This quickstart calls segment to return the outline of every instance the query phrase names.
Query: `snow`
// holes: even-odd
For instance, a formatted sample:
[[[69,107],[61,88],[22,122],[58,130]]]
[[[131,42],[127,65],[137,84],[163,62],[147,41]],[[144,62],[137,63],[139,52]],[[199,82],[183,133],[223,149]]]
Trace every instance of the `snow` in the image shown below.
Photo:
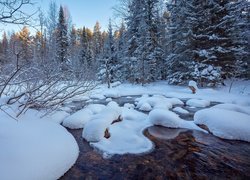
[[[86,108],[87,109],[85,109],[78,111],[65,119],[64,118],[63,125],[64,126],[71,129],[76,129],[83,128],[85,124],[89,121],[90,121],[91,117],[92,117],[93,113],[91,110]]]
[[[48,121],[48,117],[44,118],[38,118],[39,111],[29,110],[16,121],[1,111],[0,112],[0,142],[1,146],[0,151],[0,179],[8,180],[17,179],[23,180],[32,179],[59,179],[64,173],[68,171],[75,162],[78,156],[79,150],[78,146],[73,136],[64,128],[58,124],[52,121]],[[9,113],[12,113],[9,108]]]
[[[204,109],[199,111],[195,113],[194,118],[195,123],[198,124],[202,124],[206,125],[213,134],[221,138],[233,140],[241,140],[250,142],[250,116],[247,114],[231,110],[223,109],[222,110],[220,106],[219,108],[214,108]],[[231,109],[232,105],[230,108],[226,108]]]
[[[191,80],[191,82],[190,80],[188,86],[194,87],[196,90],[198,89],[197,84],[195,81]]]
[[[151,123],[155,125],[158,125],[171,128],[182,128],[199,130],[203,131],[202,129],[195,125],[193,121],[187,121],[182,119],[175,113],[168,110],[159,109],[155,109],[149,113],[149,117],[148,117]]]
[[[172,111],[174,111],[181,114],[189,114],[189,112],[181,107],[176,107],[172,109],[174,110]]]
[[[139,110],[148,112],[152,110],[152,108],[150,104],[146,102],[142,104],[139,108]]]
[[[89,96],[91,97],[89,98],[94,99],[101,99],[99,100],[105,99],[105,96],[102,94],[93,94]]]
[[[211,108],[216,108],[228,110],[234,111],[247,114],[248,115],[250,115],[250,107],[240,106],[242,105],[230,104],[219,104],[214,106]]]
[[[134,104],[126,103],[125,102],[124,107],[130,109],[134,109],[135,107],[135,105]]]
[[[78,111],[64,119],[63,122],[63,126],[64,126],[71,129],[79,129],[84,128],[85,124],[89,121],[90,121],[93,115],[98,113],[102,111],[105,107],[105,105],[99,104],[92,104],[90,105],[89,105],[85,108],[79,111]]]
[[[114,108],[110,106],[108,108],[108,106],[105,108],[99,113],[91,117],[91,120],[86,123],[83,130],[82,137],[89,142],[97,142],[104,138],[104,133],[106,129],[110,126],[113,121],[118,119],[118,118],[121,113],[117,107],[115,108]]]
[[[143,135],[143,133],[144,129],[150,126],[151,126],[151,124],[148,120],[146,115],[140,112],[136,111],[132,109],[123,108],[122,115],[122,121],[114,124],[109,127],[109,131],[111,135],[110,139],[102,138],[99,142],[93,143],[91,143],[92,146],[104,152],[104,157],[116,154],[129,154],[127,153],[137,154],[144,153],[152,150],[153,146],[154,147],[152,142]]]
[[[107,97],[106,102],[111,102],[112,100],[112,98],[108,98]]]
[[[209,106],[210,106],[210,102],[206,100],[196,99],[189,99],[186,103],[186,105],[193,107],[202,108]]]
[[[176,103],[176,99],[170,99],[165,97],[161,95],[157,95],[150,97],[149,97],[146,95],[145,95],[140,98],[137,98],[136,100],[137,102],[138,100],[136,109],[137,108],[144,111],[149,111],[153,109],[168,109],[172,108],[173,104]],[[179,103],[178,101],[177,103]]]
[[[119,98],[121,96],[118,91],[112,90],[114,89],[110,89],[104,93],[104,96],[107,98]]]

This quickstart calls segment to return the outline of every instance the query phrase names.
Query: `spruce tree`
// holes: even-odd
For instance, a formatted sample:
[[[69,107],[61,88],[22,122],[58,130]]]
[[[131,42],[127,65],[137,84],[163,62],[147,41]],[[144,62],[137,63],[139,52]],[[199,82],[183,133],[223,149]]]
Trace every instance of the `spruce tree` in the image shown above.
[[[65,66],[68,60],[68,45],[69,45],[68,41],[67,30],[67,26],[65,20],[63,8],[64,7],[60,6],[59,15],[59,17],[57,27],[57,48],[56,50],[57,54],[57,58],[58,62],[62,64],[64,69],[65,68],[66,68]]]

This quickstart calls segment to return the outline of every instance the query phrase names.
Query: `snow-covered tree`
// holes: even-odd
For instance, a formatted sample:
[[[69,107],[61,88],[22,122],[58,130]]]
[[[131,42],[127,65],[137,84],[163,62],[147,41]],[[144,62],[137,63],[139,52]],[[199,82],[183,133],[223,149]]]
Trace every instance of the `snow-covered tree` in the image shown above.
[[[65,20],[63,8],[64,7],[60,6],[59,15],[59,17],[57,27],[57,33],[56,31],[57,37],[57,48],[56,50],[57,54],[57,58],[58,62],[62,64],[64,69],[65,68],[66,68],[65,66],[68,60],[68,45],[69,45],[67,33],[67,26]]]

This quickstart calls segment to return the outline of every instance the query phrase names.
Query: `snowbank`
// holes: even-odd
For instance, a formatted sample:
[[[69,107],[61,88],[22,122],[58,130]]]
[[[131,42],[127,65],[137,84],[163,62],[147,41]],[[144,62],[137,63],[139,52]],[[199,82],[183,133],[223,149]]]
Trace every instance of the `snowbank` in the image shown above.
[[[159,109],[154,109],[156,110],[152,110],[149,114],[149,117],[148,117],[152,124],[157,125],[158,125],[171,128],[182,128],[199,130],[204,131],[196,125],[195,125],[193,121],[187,121],[183,120],[175,113],[167,110]]]
[[[0,142],[1,146],[0,151],[0,179],[5,180],[10,180],[17,179],[21,180],[44,179],[58,179],[74,164],[78,156],[79,151],[77,143],[71,134],[66,131],[68,130],[57,124],[52,122],[41,120],[35,120],[33,119],[17,122],[1,113],[0,128]]]
[[[210,101],[197,99],[191,99],[187,101],[186,104],[187,105],[193,107],[202,108],[206,107],[210,105]]]
[[[221,138],[235,140],[241,140],[250,142],[250,116],[246,114],[234,111],[224,109],[216,108],[210,108],[208,109],[201,110],[197,112],[196,112],[194,116],[194,120],[196,124],[202,124],[206,125],[213,134]]]

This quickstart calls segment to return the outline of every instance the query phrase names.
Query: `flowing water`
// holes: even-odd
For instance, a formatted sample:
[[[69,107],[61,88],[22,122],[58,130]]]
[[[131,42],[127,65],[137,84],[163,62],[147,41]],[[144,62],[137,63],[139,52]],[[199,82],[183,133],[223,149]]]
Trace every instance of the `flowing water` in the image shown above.
[[[79,157],[76,163],[61,179],[63,180],[68,179],[72,180],[77,179],[163,179],[250,179],[250,143],[239,141],[231,141],[218,138],[210,134],[206,134],[199,131],[188,130],[184,129],[174,129],[157,126],[153,126],[145,130],[144,134],[153,142],[155,146],[153,151],[145,154],[137,155],[133,155],[129,154],[125,155],[115,155],[110,158],[106,159],[103,158],[101,153],[89,146],[89,145],[81,136],[83,130],[69,130],[77,141],[80,149]],[[192,114],[182,118],[191,119],[194,112],[199,109],[192,109]],[[183,107],[189,110],[188,107]]]

